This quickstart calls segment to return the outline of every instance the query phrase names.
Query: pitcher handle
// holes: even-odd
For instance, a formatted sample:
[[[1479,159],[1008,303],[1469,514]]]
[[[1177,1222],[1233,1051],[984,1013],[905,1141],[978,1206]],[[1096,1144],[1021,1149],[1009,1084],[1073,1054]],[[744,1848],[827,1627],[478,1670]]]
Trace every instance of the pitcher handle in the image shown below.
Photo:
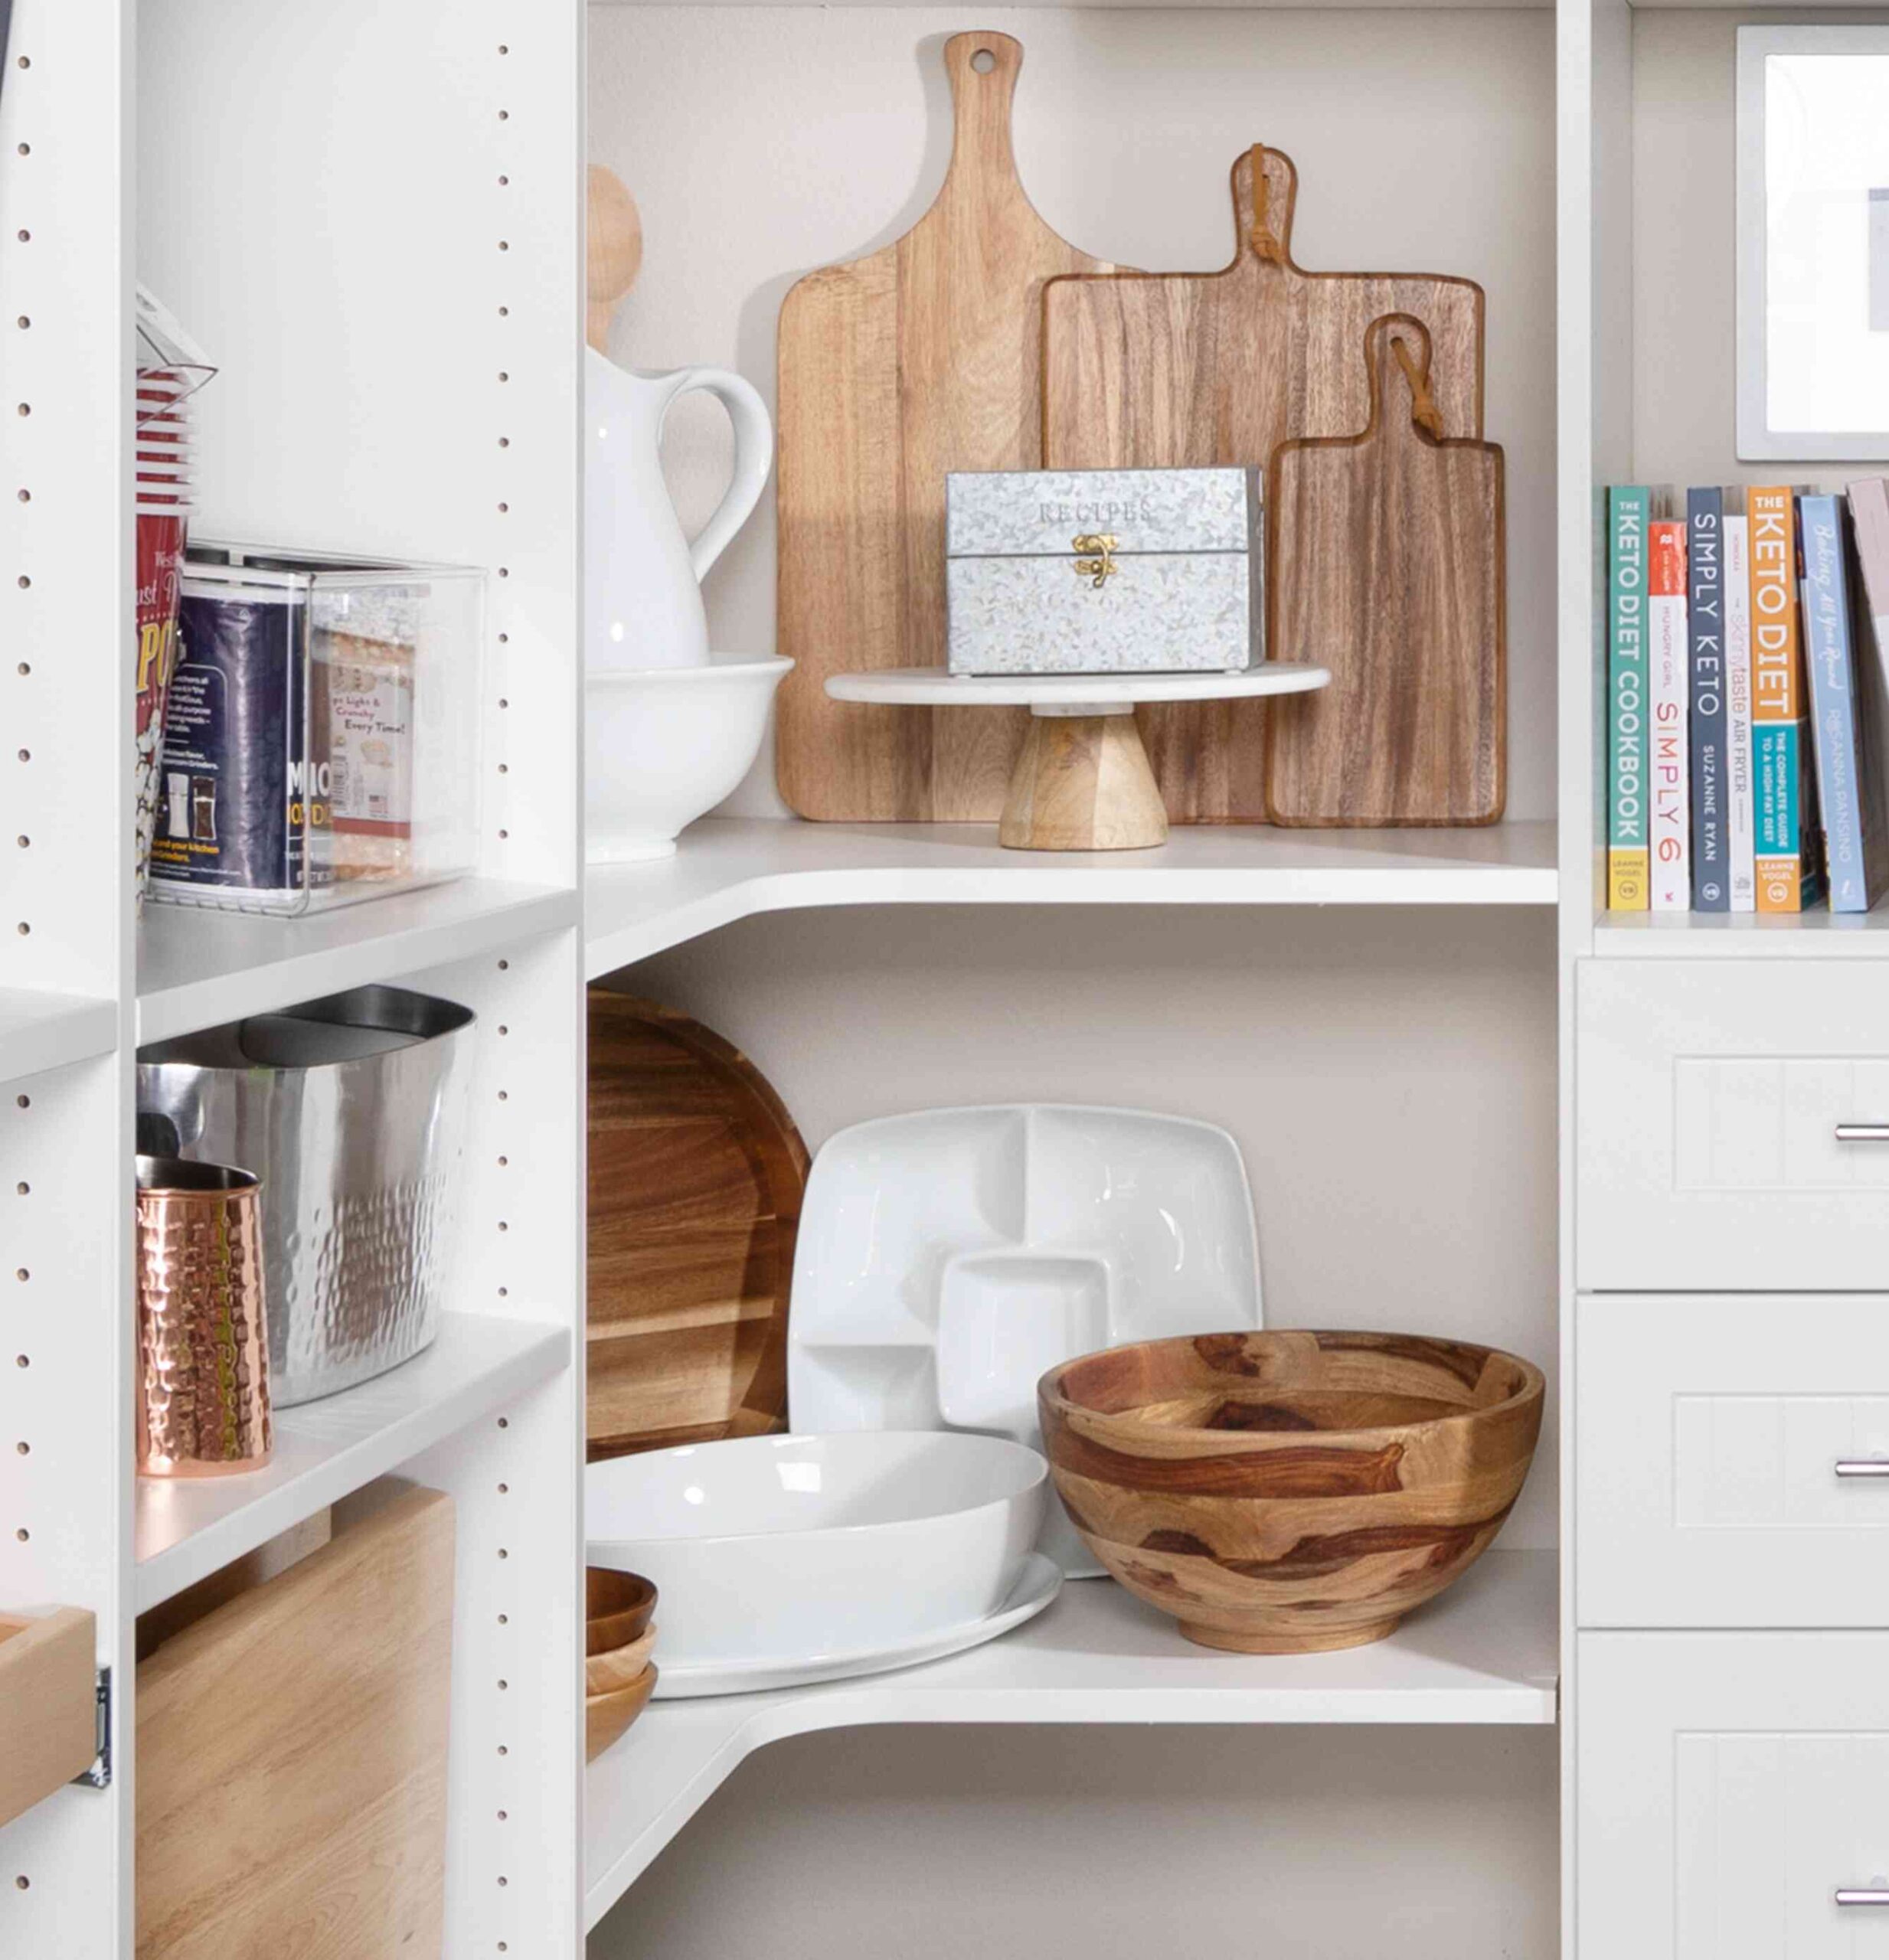
[[[730,417],[734,437],[734,461],[730,483],[719,505],[688,547],[694,577],[700,582],[754,509],[770,472],[773,451],[773,430],[766,407],[756,389],[738,374],[713,367],[687,368],[678,377],[669,400],[694,390],[708,391],[721,402]]]

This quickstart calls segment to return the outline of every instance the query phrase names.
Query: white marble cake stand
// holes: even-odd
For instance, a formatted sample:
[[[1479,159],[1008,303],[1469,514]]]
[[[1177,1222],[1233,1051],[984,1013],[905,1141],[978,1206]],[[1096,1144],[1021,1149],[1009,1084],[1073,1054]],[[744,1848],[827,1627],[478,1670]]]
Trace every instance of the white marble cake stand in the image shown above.
[[[1132,713],[1136,704],[1215,701],[1301,693],[1325,688],[1331,677],[1322,666],[1282,662],[1264,664],[1238,672],[1084,675],[955,675],[940,666],[848,673],[828,678],[825,691],[835,701],[907,706],[1029,707],[1030,733],[1013,772],[999,829],[999,843],[1015,848],[1081,851],[1145,848],[1165,843],[1168,832],[1165,808]]]

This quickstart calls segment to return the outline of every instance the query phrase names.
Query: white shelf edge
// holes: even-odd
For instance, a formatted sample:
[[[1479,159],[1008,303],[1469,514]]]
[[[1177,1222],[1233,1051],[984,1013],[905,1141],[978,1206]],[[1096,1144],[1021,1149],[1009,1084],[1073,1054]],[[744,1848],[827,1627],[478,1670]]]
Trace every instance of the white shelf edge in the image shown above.
[[[1834,914],[1822,908],[1798,915],[1599,913],[1595,920],[1593,946],[1596,956],[1612,959],[1889,958],[1889,903],[1867,914]]]
[[[674,857],[645,864],[590,867],[586,880],[586,974],[593,979],[753,915],[796,909],[886,904],[1554,905],[1558,895],[1554,824],[1541,820],[1462,830],[1309,831],[1257,826],[1177,827],[1167,844],[1153,851],[1056,854],[1006,850],[996,844],[995,825],[819,825],[793,819],[709,818],[689,829]]]
[[[357,1388],[277,1414],[273,1459],[260,1472],[208,1479],[138,1480],[136,1508],[135,1612],[145,1612],[568,1367],[572,1348],[570,1330],[552,1324],[476,1313],[446,1313],[437,1341],[410,1362]]]
[[[0,1081],[12,1081],[111,1053],[117,1040],[117,1017],[115,1003],[107,999],[10,989],[0,990]]]
[[[829,1729],[897,1723],[1034,1723],[1553,1725],[1558,1715],[1557,1554],[1548,1550],[1492,1551],[1455,1587],[1382,1644],[1334,1655],[1274,1658],[1217,1655],[1188,1645],[1168,1621],[1104,1579],[1071,1581],[1044,1615],[991,1645],[919,1668],[825,1686],[653,1704],[626,1736],[587,1767],[586,1927],[591,1930],[746,1757],[774,1741]]]
[[[566,888],[472,878],[289,919],[152,903],[145,907],[139,928],[138,1040],[142,1045],[361,985],[469,957],[531,936],[574,926],[580,916],[581,893]]]

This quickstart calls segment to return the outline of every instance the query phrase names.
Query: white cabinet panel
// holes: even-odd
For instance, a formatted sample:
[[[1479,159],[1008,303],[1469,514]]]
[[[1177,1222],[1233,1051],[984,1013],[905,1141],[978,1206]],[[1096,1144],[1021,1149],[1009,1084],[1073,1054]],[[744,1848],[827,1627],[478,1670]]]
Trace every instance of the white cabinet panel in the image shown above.
[[[1873,962],[1789,961],[1589,961],[1577,968],[1576,1259],[1578,1283],[1585,1289],[1859,1289],[1889,1285],[1889,1141],[1842,1138],[1839,1125],[1889,1125],[1889,983]]]
[[[1889,1296],[1583,1296],[1577,1305],[1577,1619],[1583,1626],[1889,1626]]]
[[[1579,1960],[1855,1960],[1889,1953],[1889,1906],[1838,1904],[1838,1890],[1889,1886],[1889,1634],[1591,1634],[1580,1635],[1577,1883]]]

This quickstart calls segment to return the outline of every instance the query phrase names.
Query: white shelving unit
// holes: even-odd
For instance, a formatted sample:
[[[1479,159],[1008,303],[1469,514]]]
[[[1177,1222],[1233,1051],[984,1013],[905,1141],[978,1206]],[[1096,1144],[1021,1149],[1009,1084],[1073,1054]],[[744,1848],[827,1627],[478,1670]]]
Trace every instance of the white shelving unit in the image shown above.
[[[582,976],[578,684],[582,6],[503,0],[348,0],[257,14],[235,0],[15,0],[0,108],[1,629],[9,651],[1,678],[0,1256],[10,1276],[0,1394],[0,1603],[89,1609],[113,1686],[109,1786],[64,1789],[0,1831],[0,1951],[22,1960],[132,1960],[134,1942],[137,1614],[387,1472],[452,1494],[459,1556],[447,1816],[448,1952],[572,1955],[580,1949],[580,1485],[582,1417]],[[201,404],[196,534],[479,565],[489,574],[479,720],[478,866],[462,882],[291,920],[134,906],[131,869],[132,279],[161,292],[220,367]],[[476,1011],[472,1111],[449,1313],[437,1343],[406,1368],[279,1417],[276,1457],[260,1473],[198,1484],[142,1484],[133,1476],[132,1117],[136,1044],[372,981],[436,991]]]
[[[995,1643],[928,1666],[823,1687],[653,1704],[625,1741],[590,1766],[587,1822],[587,1925],[596,1924],[744,1759],[765,1745],[825,1729],[907,1723],[1551,1724],[1557,1717],[1557,1643],[1553,1555],[1496,1550],[1417,1622],[1378,1645],[1327,1657],[1312,1670],[1293,1659],[1217,1655],[1186,1645],[1167,1620],[1104,1579],[1071,1581],[1043,1615]]]

